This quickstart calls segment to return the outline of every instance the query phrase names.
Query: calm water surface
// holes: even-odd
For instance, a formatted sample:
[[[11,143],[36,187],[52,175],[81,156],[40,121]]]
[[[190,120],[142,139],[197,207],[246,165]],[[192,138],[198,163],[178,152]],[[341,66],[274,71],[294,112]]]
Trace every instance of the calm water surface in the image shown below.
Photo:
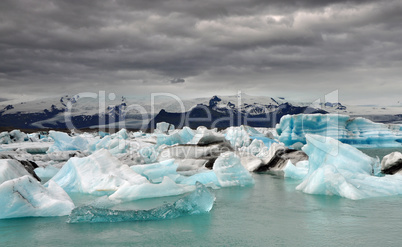
[[[256,182],[255,187],[241,188],[225,188],[214,191],[217,199],[211,212],[207,214],[162,221],[83,224],[65,224],[67,217],[37,218],[27,218],[0,220],[0,246],[340,246],[400,246],[402,242],[402,211],[402,196],[384,197],[354,201],[337,197],[310,195],[295,191],[298,181],[286,180],[279,176],[267,174],[253,174]],[[174,201],[177,197],[152,200],[145,200],[121,206],[129,208],[149,208],[166,201]],[[71,195],[78,206],[94,199],[95,197]],[[381,156],[380,151],[363,150],[371,155]]]

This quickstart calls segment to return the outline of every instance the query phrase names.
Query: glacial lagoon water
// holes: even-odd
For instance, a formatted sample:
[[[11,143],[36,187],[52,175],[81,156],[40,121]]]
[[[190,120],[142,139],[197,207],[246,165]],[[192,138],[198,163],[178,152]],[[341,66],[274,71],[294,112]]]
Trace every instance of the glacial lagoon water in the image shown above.
[[[253,174],[256,184],[252,187],[231,187],[214,190],[216,200],[213,210],[208,214],[188,216],[170,220],[158,221],[134,222],[66,224],[67,217],[33,218],[25,218],[0,220],[0,246],[400,246],[402,239],[400,232],[402,225],[402,196],[372,198],[355,201],[334,196],[310,195],[294,190],[299,181],[285,179],[274,174]],[[154,207],[163,203],[175,201],[179,196],[149,200],[145,200],[119,205],[119,209],[145,209]],[[71,195],[77,206],[93,201],[97,197],[84,195]],[[396,149],[367,149],[363,151],[372,156],[382,156]]]

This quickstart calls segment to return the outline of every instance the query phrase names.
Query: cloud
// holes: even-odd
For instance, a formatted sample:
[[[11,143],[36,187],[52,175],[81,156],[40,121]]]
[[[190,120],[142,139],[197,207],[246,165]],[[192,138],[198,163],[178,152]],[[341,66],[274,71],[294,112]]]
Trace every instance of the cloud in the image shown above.
[[[173,78],[175,79],[171,79],[170,82],[171,83],[175,84],[176,83],[184,83],[185,81],[185,79],[181,78]]]
[[[38,0],[34,2],[19,0],[5,0],[0,3],[0,97],[16,96],[26,92],[39,95],[99,90],[111,90],[125,92],[148,93],[156,90],[177,91],[178,84],[187,83],[179,92],[186,95],[213,94],[217,91],[233,93],[229,90],[245,89],[267,94],[276,93],[284,95],[293,91],[310,94],[320,88],[330,88],[335,85],[349,100],[360,97],[375,100],[374,88],[386,80],[388,86],[396,88],[401,84],[402,38],[402,5],[400,1],[295,0],[288,1],[240,0],[205,1],[163,0],[147,1],[109,0],[99,1]],[[397,97],[397,90],[376,89],[390,97]],[[359,87],[361,94],[357,92],[355,86],[365,84],[365,88]]]

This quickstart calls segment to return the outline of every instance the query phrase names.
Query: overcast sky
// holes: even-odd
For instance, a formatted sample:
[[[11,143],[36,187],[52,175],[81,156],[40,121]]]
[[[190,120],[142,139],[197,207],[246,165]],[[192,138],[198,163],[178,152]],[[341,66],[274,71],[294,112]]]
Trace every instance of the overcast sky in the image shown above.
[[[119,0],[86,1],[58,0],[0,0],[0,98],[40,97],[100,90],[129,95],[146,95],[152,92],[168,92],[187,97],[210,96],[217,94],[234,94],[239,90],[252,95],[282,96],[287,98],[312,100],[334,90],[339,90],[340,102],[352,104],[396,104],[402,97],[402,0],[376,1],[298,0],[210,0],[194,1],[172,0],[143,0],[139,1]]]

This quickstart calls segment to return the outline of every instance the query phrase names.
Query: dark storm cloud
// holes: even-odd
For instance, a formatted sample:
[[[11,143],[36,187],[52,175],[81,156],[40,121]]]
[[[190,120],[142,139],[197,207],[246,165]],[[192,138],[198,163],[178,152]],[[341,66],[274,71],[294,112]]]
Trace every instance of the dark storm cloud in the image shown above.
[[[181,78],[175,78],[169,81],[174,84],[177,83],[184,83],[185,81],[185,79]]]
[[[124,92],[132,90],[152,91],[162,86],[163,90],[176,89],[174,84],[182,84],[185,80],[187,86],[183,93],[203,92],[210,95],[210,87],[200,91],[201,86],[211,83],[217,88],[243,88],[248,81],[248,88],[266,87],[267,92],[303,83],[305,89],[318,88],[330,88],[335,80],[331,78],[327,84],[317,80],[327,79],[335,73],[339,75],[337,86],[353,96],[355,92],[348,79],[367,76],[372,86],[385,81],[390,85],[398,86],[402,56],[402,16],[402,1],[364,1],[316,0],[308,1],[252,0],[192,1],[174,0],[138,1],[118,0],[112,1],[2,0],[0,7],[0,96],[8,98],[25,90],[37,94],[112,88],[120,88]],[[376,89],[366,93],[377,94]],[[312,74],[317,74],[315,80]]]

